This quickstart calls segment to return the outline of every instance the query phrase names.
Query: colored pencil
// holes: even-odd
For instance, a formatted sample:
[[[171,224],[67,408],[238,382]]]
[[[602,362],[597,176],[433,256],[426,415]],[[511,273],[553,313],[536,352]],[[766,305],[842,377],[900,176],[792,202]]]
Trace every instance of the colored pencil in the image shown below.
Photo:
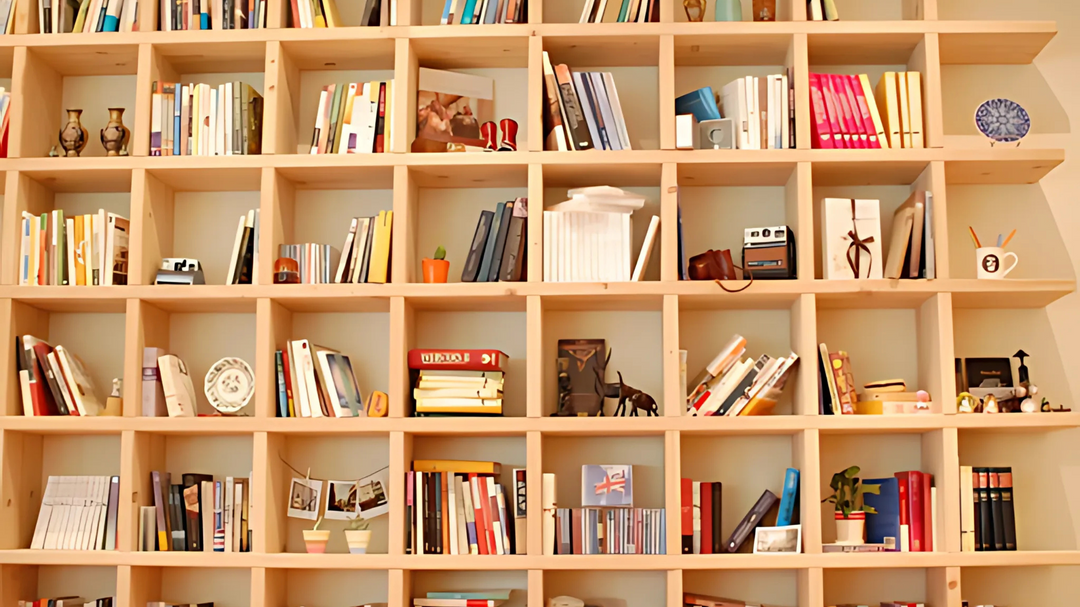
[[[1015,235],[1017,230],[1013,229],[1010,233],[1005,239],[1001,246],[1003,248],[1008,245],[1008,244]]]
[[[981,248],[981,244],[973,228],[969,226],[969,232],[976,247],[977,248]]]

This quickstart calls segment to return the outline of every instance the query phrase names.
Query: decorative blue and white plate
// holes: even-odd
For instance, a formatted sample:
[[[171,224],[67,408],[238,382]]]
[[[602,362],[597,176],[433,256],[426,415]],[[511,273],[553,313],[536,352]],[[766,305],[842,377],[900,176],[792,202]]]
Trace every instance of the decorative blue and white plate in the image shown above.
[[[1031,122],[1028,113],[1016,102],[1006,99],[999,98],[986,101],[980,105],[975,114],[975,122],[979,131],[996,143],[1005,143],[1016,142],[1026,136],[1030,130]]]

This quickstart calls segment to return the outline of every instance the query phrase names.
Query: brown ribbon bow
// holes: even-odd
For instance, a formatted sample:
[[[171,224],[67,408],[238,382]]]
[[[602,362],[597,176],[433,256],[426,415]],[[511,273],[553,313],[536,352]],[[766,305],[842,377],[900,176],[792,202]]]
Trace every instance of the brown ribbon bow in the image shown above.
[[[857,233],[856,214],[856,200],[851,198],[852,220],[853,226],[851,231],[848,232],[848,236],[852,241],[847,250],[847,260],[853,272],[854,278],[860,278],[860,260],[861,252],[865,251],[870,258],[867,271],[868,277],[872,266],[872,257],[871,252],[867,244],[874,242],[874,237],[870,237],[866,239],[861,239]],[[854,248],[854,257],[852,254]]]

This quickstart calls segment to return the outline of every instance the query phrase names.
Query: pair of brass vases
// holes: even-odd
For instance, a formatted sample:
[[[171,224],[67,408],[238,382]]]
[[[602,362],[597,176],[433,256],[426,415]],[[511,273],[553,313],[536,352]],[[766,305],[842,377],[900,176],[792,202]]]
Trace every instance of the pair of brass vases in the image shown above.
[[[59,146],[63,153],[55,153],[54,155],[70,157],[78,157],[85,148],[88,142],[88,133],[81,123],[82,109],[67,109],[68,121],[59,131]],[[127,146],[130,139],[130,130],[122,123],[124,108],[109,108],[109,120],[105,128],[100,131],[100,138],[107,156],[128,156],[128,150]]]

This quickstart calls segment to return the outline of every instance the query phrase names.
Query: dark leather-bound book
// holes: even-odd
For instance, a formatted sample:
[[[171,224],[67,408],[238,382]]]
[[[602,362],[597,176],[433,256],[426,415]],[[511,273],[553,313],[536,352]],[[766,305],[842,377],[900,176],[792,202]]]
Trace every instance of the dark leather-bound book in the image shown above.
[[[213,481],[213,476],[205,474],[189,474],[182,474],[183,493],[186,517],[186,536],[185,540],[187,551],[203,551],[203,540],[201,536],[202,524],[202,514],[199,507],[202,502],[202,482]]]
[[[988,468],[989,492],[993,522],[994,538],[994,550],[1005,550],[1005,537],[1002,498],[999,477],[1001,468]]]
[[[1017,542],[1015,524],[1015,517],[1013,499],[1013,484],[1011,467],[998,468],[999,484],[1000,488],[1003,519],[1004,545],[1004,550],[1017,550]]]
[[[750,536],[756,527],[762,523],[770,509],[778,504],[779,498],[769,490],[765,490],[759,499],[733,531],[724,546],[725,552],[734,553],[738,551]]]
[[[565,64],[555,65],[554,70],[559,89],[561,101],[568,123],[566,127],[572,147],[576,150],[594,149],[594,146],[583,111],[573,84],[570,70]]]
[[[711,504],[712,508],[712,543],[713,553],[723,553],[723,542],[721,534],[722,510],[722,483],[718,481],[711,483],[712,496],[712,500]]]
[[[487,282],[497,282],[505,253],[514,205],[514,201],[510,201],[500,205],[502,215],[497,233],[488,274],[486,278]]]
[[[525,250],[527,245],[526,228],[527,220],[526,199],[518,198],[514,204],[503,250],[501,265],[497,277],[498,281],[522,281],[522,274]]]
[[[976,491],[979,498],[978,518],[979,530],[978,538],[981,551],[995,551],[995,544],[992,511],[989,488],[989,468],[977,468],[978,483]]]
[[[481,212],[470,248],[463,270],[461,278],[461,282],[473,282],[477,281],[478,274],[485,248],[486,243],[494,217],[494,212],[485,210]]]

